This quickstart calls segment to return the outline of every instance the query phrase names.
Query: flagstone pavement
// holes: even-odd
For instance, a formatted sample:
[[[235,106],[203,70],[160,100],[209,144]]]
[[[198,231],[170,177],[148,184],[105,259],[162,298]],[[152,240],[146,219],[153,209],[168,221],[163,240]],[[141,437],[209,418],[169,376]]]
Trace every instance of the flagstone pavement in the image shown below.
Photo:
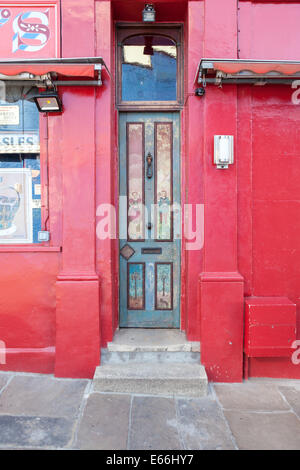
[[[70,379],[59,379],[49,375],[0,372],[0,449],[71,449],[138,450],[203,450],[274,449],[279,450],[300,449],[300,380],[252,379],[240,384],[209,384],[209,394],[203,398],[185,398],[174,396],[166,396],[115,394],[94,392],[92,380]]]

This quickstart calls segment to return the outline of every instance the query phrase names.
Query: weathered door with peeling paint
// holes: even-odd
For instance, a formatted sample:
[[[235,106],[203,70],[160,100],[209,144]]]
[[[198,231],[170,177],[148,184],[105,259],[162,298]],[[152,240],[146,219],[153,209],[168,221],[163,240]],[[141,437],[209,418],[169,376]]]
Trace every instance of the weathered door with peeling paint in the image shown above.
[[[120,176],[119,222],[120,244],[120,327],[179,328],[180,322],[180,230],[181,226],[180,215],[180,117],[178,112],[158,113],[121,113],[119,122]]]

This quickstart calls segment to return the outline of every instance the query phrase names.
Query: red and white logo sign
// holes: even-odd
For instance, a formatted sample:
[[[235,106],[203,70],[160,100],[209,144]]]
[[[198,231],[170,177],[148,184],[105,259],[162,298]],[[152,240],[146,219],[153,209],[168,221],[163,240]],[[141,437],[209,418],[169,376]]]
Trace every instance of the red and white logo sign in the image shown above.
[[[59,57],[57,3],[50,3],[43,6],[35,4],[27,4],[22,7],[20,4],[0,4],[0,57],[5,58],[23,58],[36,56],[40,58]]]

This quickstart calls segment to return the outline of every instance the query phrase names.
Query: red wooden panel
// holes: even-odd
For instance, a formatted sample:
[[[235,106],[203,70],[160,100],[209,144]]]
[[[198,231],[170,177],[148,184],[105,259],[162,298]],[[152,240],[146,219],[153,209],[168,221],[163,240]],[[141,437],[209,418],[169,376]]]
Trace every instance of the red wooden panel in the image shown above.
[[[256,295],[273,295],[275,296],[285,294],[295,301],[299,296],[299,281],[300,267],[299,263],[300,245],[298,234],[300,229],[299,210],[299,201],[282,201],[275,200],[271,201],[255,201],[253,208],[253,259],[254,291]]]
[[[282,357],[280,358],[287,357],[291,357],[292,354],[294,350],[289,347],[252,347],[248,346],[247,348],[246,346],[244,351],[246,356],[250,358],[275,358]]]
[[[251,358],[249,366],[250,371],[249,376],[254,377],[261,377],[284,378],[300,378],[300,369],[299,364],[293,364],[291,360],[291,354],[290,357],[280,357],[268,358],[270,357],[262,358],[263,357],[255,358]]]
[[[300,59],[299,43],[300,37],[299,23],[300,19],[300,4],[283,2],[276,4],[274,2],[262,3],[239,2],[239,13],[238,17],[239,25],[239,38],[240,58],[249,59],[249,58],[270,60],[276,59],[295,60]]]
[[[290,354],[292,344],[296,337],[296,305],[292,303],[289,299],[282,297],[271,297],[253,298],[246,299],[245,306],[245,330],[244,334],[245,352],[248,356],[274,357],[279,356],[285,356]]]
[[[294,325],[296,320],[296,306],[289,299],[283,298],[266,297],[264,298],[253,298],[245,301],[245,322],[251,326],[256,325],[292,324]]]
[[[126,2],[123,0],[118,0],[113,2],[114,18],[117,21],[142,21],[142,11],[144,7],[145,2],[142,0],[134,1],[136,0],[126,0]],[[162,22],[181,21],[184,17],[187,4],[187,0],[162,0],[156,8],[156,21]]]
[[[250,326],[248,330],[248,345],[254,348],[257,347],[269,347],[271,348],[290,347],[292,343],[296,338],[295,331],[296,330],[295,325],[286,325],[279,324],[275,325],[260,325]]]

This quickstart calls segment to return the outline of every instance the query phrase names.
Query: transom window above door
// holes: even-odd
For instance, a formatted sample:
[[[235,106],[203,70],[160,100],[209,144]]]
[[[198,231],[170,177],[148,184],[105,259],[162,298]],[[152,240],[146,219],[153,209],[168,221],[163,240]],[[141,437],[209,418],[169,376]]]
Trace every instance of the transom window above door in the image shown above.
[[[145,28],[127,29],[118,29],[117,103],[121,107],[128,105],[140,107],[146,106],[159,107],[177,106],[181,104],[182,96],[182,78],[181,35],[181,28],[156,28],[158,29],[143,27]]]
[[[131,37],[124,41],[122,49],[122,101],[177,101],[177,47],[173,40],[163,36],[141,35]]]

